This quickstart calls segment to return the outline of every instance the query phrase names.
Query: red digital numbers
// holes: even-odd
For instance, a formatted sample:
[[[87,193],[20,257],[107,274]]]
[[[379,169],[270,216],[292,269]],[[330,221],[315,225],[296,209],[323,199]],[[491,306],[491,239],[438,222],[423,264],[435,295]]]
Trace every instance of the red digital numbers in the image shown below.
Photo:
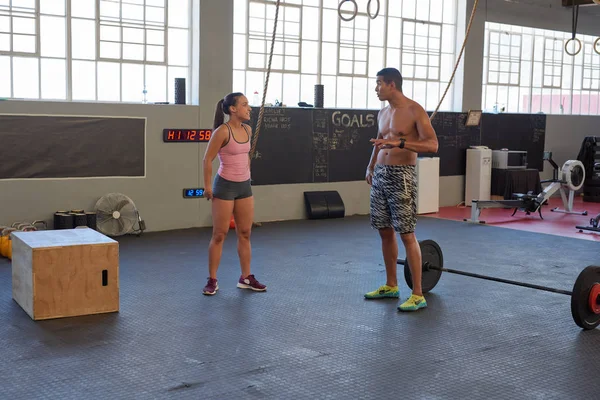
[[[208,142],[210,139],[212,134],[212,130],[208,129],[181,129],[163,129],[163,142]]]

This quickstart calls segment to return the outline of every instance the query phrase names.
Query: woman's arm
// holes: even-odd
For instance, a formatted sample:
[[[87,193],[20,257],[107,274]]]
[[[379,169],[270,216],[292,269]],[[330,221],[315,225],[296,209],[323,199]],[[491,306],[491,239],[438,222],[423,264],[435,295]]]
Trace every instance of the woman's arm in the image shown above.
[[[228,131],[221,126],[212,133],[212,134],[205,152],[203,160],[203,175],[205,196],[209,201],[212,197],[212,183],[211,179],[212,175],[212,162],[217,155],[219,150],[224,144],[228,138]]]

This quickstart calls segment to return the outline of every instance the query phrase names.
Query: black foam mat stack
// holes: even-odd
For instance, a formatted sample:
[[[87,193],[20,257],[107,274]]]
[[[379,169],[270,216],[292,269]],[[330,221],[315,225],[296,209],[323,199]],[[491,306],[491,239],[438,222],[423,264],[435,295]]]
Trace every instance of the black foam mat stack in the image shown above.
[[[309,219],[343,218],[345,215],[345,206],[339,192],[335,191],[308,191],[304,193],[306,212]]]

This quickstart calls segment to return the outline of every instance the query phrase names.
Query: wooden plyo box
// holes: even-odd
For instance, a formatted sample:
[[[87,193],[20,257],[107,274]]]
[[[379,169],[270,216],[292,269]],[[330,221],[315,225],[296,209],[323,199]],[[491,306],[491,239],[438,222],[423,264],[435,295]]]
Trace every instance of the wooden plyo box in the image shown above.
[[[12,288],[13,298],[33,320],[38,320],[114,312],[119,312],[119,244],[114,240],[92,229],[86,228],[22,232],[12,232],[13,257],[12,262]]]

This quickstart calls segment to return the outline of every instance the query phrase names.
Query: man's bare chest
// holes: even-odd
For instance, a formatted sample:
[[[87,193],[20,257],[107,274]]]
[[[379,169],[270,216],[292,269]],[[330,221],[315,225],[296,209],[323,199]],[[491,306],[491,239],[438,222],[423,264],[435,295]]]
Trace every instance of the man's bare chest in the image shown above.
[[[398,118],[382,118],[380,125],[380,131],[382,135],[386,138],[390,139],[403,137],[410,136],[414,133],[415,129],[414,122],[410,121],[408,117],[404,119],[396,117]]]

